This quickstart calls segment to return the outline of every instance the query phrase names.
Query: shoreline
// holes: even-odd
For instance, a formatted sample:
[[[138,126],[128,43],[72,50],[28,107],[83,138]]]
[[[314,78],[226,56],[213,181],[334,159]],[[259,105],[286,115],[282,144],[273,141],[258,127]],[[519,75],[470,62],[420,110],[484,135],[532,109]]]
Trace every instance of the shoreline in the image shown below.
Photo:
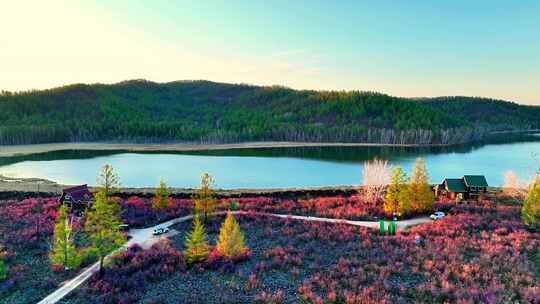
[[[358,185],[341,185],[337,186],[303,187],[279,188],[260,188],[214,189],[217,198],[235,198],[259,196],[268,196],[285,198],[303,196],[318,195],[350,195],[357,192],[362,187]],[[74,186],[68,185],[60,184],[50,180],[38,178],[13,178],[0,175],[0,199],[3,197],[14,197],[34,195],[38,194],[45,195],[60,195],[65,187]],[[115,193],[115,196],[126,198],[130,196],[135,196],[151,198],[155,195],[156,188],[150,187],[122,187],[119,192]],[[191,198],[195,193],[195,189],[189,188],[179,188],[171,187],[169,189],[171,197],[180,198]],[[96,191],[95,186],[89,185],[90,191]]]
[[[168,152],[224,150],[234,149],[259,148],[279,148],[302,147],[440,147],[449,145],[437,144],[390,144],[368,143],[351,143],[331,142],[327,143],[313,142],[270,142],[252,142],[225,144],[189,144],[185,143],[153,144],[119,143],[97,142],[56,143],[39,144],[19,145],[0,146],[0,157],[12,157],[66,150],[113,150],[133,152]]]
[[[16,145],[0,145],[0,157],[14,157],[65,150],[81,150],[94,151],[92,150],[111,151],[142,152],[168,152],[205,151],[239,149],[274,148],[315,147],[415,147],[419,148],[432,147],[446,147],[459,145],[461,144],[395,144],[373,143],[328,142],[301,142],[279,141],[264,141],[218,144],[190,143],[150,143],[146,144],[134,143],[110,142],[70,142]],[[540,129],[532,129],[530,130],[520,130],[494,131],[490,132],[491,135],[512,134],[531,134],[540,133]]]
[[[237,198],[258,196],[288,198],[318,196],[354,195],[363,189],[363,185],[353,185],[320,186],[306,187],[274,188],[246,188],[224,189],[214,189],[217,198]],[[13,178],[0,175],[0,198],[26,196],[40,194],[53,196],[61,194],[64,187],[69,187],[74,185],[60,184],[50,180],[38,178]],[[114,196],[125,198],[136,196],[150,198],[154,196],[157,188],[153,187],[122,187]],[[169,189],[171,197],[180,198],[191,198],[195,193],[195,189],[191,188],[183,188],[171,187]],[[89,191],[98,191],[94,185],[89,185]],[[501,189],[499,186],[492,186],[488,189],[494,190]]]

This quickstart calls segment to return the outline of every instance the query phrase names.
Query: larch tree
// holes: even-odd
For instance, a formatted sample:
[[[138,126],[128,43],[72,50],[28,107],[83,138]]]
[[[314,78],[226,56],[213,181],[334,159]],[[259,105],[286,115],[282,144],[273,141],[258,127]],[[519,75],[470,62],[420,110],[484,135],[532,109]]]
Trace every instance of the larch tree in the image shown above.
[[[240,229],[240,226],[236,220],[231,212],[228,212],[225,220],[220,229],[218,240],[216,245],[216,249],[219,254],[228,258],[232,258],[243,255],[246,251],[245,243],[245,239],[243,234]]]
[[[86,211],[86,216],[85,229],[90,239],[92,248],[96,251],[100,262],[100,275],[103,275],[103,264],[105,256],[122,245],[126,241],[120,227],[121,222],[119,214],[120,212],[118,204],[114,201],[108,200],[104,192],[99,191],[96,195],[95,201],[90,210]]]
[[[106,163],[102,168],[98,177],[97,182],[100,192],[104,193],[105,197],[109,198],[111,194],[116,191],[120,188],[120,180],[118,176],[114,171],[112,166]]]
[[[158,211],[162,211],[168,208],[169,206],[169,197],[170,193],[166,183],[164,179],[162,178],[161,178],[159,186],[156,190],[156,193],[154,199],[153,197],[152,206],[153,209]]]
[[[65,270],[76,268],[80,265],[81,261],[79,254],[77,252],[74,242],[74,234],[72,222],[69,217],[66,206],[62,205],[59,210],[58,216],[54,228],[54,233],[51,247],[50,258],[52,265],[59,265],[63,266]]]
[[[0,243],[0,282],[1,282],[7,279],[9,275],[9,268],[5,261],[5,256],[6,254],[2,245]]]
[[[206,260],[210,252],[210,248],[208,244],[208,237],[204,227],[199,217],[200,216],[194,216],[193,224],[193,228],[191,232],[186,236],[185,243],[185,248],[184,254],[186,258],[186,263],[191,264],[202,262]]]
[[[383,208],[386,213],[395,215],[400,216],[410,211],[410,203],[408,195],[408,191],[407,178],[406,173],[399,167],[395,167],[392,172],[391,180],[389,185],[388,185],[385,199]]]
[[[420,212],[425,212],[433,210],[433,203],[435,198],[434,193],[430,184],[429,183],[429,178],[425,164],[422,158],[417,158],[410,181],[409,186],[409,195],[410,205],[412,210]]]
[[[391,174],[391,166],[389,166],[388,161],[376,158],[369,161],[365,161],[363,165],[363,170],[362,174],[363,180],[362,190],[363,190],[366,201],[374,203],[384,200],[384,193],[387,186],[390,182]]]
[[[524,223],[533,229],[540,229],[540,175],[537,175],[534,182],[532,183],[530,187],[522,208],[521,213]]]
[[[194,196],[195,208],[195,214],[202,217],[206,223],[211,217],[215,209],[215,201],[213,188],[214,180],[208,173],[204,173],[201,177],[201,180],[199,188],[197,188]]]

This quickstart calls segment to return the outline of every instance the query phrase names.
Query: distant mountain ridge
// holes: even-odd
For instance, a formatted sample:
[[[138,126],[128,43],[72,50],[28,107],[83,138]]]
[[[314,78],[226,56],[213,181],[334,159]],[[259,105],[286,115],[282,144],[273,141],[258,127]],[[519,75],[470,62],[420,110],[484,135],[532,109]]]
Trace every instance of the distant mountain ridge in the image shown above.
[[[144,80],[133,80],[112,84],[75,84],[52,89],[13,93],[3,91],[0,95],[0,145],[60,142],[103,141],[152,142],[228,143],[250,141],[355,142],[390,144],[458,144],[483,139],[494,131],[514,131],[540,129],[540,107],[484,98],[468,97],[402,98],[374,92],[294,90],[286,87],[219,83],[207,81],[178,81],[166,83],[157,83]]]

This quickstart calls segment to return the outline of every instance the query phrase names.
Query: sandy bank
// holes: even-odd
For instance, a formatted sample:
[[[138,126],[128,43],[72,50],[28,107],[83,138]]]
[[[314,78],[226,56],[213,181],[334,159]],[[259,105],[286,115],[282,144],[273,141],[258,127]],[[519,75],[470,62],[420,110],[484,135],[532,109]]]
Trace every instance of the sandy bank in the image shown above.
[[[13,178],[0,175],[0,192],[34,192],[61,193],[63,186],[53,181],[37,178]]]
[[[315,195],[313,196],[324,195],[349,195],[357,192],[358,186],[341,186],[312,187],[302,188],[280,188],[258,189],[216,189],[216,195],[219,197],[238,197],[269,196],[282,198]],[[63,188],[69,186],[60,184],[50,180],[35,178],[13,178],[0,175],[0,194],[7,196],[18,194],[19,195],[40,193],[47,194],[61,194]],[[121,189],[117,195],[123,197],[128,197],[134,195],[145,197],[153,197],[155,193],[156,188],[136,188],[126,187]],[[180,198],[187,198],[192,197],[194,193],[194,189],[182,188],[170,188],[170,192],[172,196]],[[91,187],[90,191],[97,190]]]
[[[374,144],[376,143],[326,143],[304,142],[252,142],[229,144],[184,144],[180,143],[174,144],[143,144],[121,143],[108,143],[90,142],[88,143],[56,143],[44,144],[22,145],[0,146],[0,157],[8,157],[64,150],[121,150],[137,152],[152,151],[186,151],[209,150],[222,150],[231,149],[254,148],[305,147],[341,147],[382,146],[411,147],[420,145]]]

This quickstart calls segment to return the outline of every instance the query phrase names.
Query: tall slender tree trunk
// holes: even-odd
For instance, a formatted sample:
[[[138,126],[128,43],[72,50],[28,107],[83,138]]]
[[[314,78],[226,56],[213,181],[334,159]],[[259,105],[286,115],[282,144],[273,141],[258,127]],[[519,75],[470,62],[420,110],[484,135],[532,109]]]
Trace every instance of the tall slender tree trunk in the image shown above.
[[[64,267],[65,271],[67,269],[68,261],[68,252],[67,254],[68,248],[68,242],[67,237],[65,237],[64,242]]]
[[[104,269],[103,267],[104,261],[104,257],[102,256],[101,255],[100,260],[99,273],[99,277],[102,278],[104,273]]]

